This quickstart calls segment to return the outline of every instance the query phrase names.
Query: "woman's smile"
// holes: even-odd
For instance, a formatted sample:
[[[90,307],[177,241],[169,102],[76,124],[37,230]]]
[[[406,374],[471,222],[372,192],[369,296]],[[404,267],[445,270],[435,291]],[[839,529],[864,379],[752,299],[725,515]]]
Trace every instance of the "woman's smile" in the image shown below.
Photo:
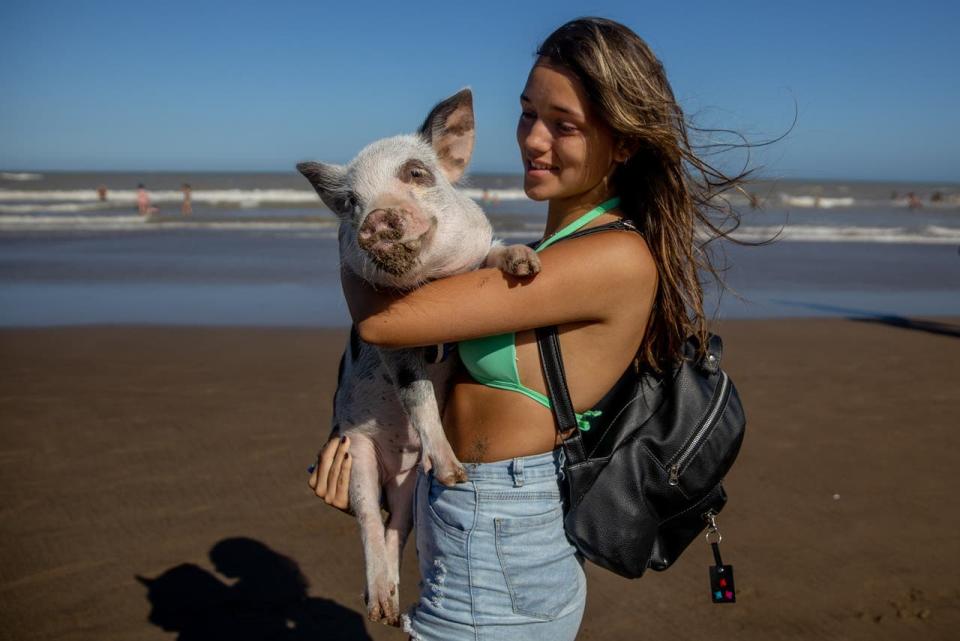
[[[559,169],[556,165],[540,161],[536,161],[528,159],[526,162],[526,173],[528,177],[535,178],[544,177],[548,175],[557,173]]]

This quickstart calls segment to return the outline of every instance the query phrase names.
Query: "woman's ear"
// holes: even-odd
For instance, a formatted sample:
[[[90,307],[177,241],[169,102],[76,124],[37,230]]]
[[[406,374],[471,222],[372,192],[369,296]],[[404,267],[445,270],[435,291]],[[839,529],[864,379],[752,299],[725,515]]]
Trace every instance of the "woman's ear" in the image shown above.
[[[621,164],[626,162],[634,153],[636,150],[636,145],[628,141],[621,139],[619,139],[616,144],[614,152],[614,161]]]

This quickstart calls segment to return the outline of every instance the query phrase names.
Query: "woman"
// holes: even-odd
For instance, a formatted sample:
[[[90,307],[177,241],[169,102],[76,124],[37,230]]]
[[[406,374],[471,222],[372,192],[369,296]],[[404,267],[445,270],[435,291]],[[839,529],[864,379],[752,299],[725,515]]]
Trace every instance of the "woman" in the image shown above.
[[[388,348],[458,342],[463,367],[453,381],[443,417],[446,436],[468,471],[469,481],[449,489],[421,472],[416,495],[417,548],[423,581],[420,599],[406,628],[414,639],[574,639],[585,604],[585,580],[581,565],[563,530],[560,485],[563,464],[557,431],[546,394],[533,328],[558,325],[571,396],[578,413],[595,406],[635,358],[653,369],[679,357],[685,337],[707,333],[697,268],[710,266],[695,243],[694,225],[697,220],[723,235],[706,217],[713,195],[737,183],[711,168],[692,152],[683,119],[660,62],[636,34],[616,22],[591,17],[564,24],[541,45],[521,97],[517,138],[525,170],[523,187],[530,199],[549,202],[539,275],[521,281],[489,268],[436,281],[403,296],[386,297],[347,275],[343,286],[361,338]],[[309,484],[330,504],[346,509],[346,480],[350,471],[349,442],[333,440],[325,447]],[[567,238],[583,228],[603,231]]]

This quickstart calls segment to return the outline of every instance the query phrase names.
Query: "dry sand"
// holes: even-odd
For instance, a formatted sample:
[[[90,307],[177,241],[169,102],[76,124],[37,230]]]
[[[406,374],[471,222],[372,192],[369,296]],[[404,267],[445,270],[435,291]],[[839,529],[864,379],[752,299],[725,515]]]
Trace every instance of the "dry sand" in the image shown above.
[[[361,621],[362,560],[354,522],[310,495],[305,470],[328,428],[331,395],[345,331],[120,327],[0,331],[0,456],[3,462],[0,496],[0,639],[174,639],[329,639],[404,639],[400,632]],[[698,540],[671,570],[630,582],[591,567],[589,600],[580,639],[949,639],[960,629],[960,504],[956,470],[960,440],[960,321],[944,319],[911,327],[844,320],[744,321],[723,323],[727,368],[737,384],[748,412],[748,432],[739,461],[726,481],[731,500],[720,518],[725,560],[736,567],[738,604],[712,605],[708,593],[709,548]],[[416,594],[416,565],[408,545],[401,591],[406,603]],[[167,575],[149,591],[137,578]]]

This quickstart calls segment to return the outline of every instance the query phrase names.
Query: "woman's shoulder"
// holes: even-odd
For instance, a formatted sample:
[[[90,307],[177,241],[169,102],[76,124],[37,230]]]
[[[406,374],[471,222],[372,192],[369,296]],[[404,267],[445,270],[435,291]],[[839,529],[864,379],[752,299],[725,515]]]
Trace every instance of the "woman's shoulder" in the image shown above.
[[[625,221],[618,224],[608,224],[582,230],[579,234],[573,235],[545,250],[570,258],[580,265],[592,272],[598,272],[610,279],[605,282],[625,279],[627,280],[656,278],[657,266],[653,255],[643,236],[629,223]]]

